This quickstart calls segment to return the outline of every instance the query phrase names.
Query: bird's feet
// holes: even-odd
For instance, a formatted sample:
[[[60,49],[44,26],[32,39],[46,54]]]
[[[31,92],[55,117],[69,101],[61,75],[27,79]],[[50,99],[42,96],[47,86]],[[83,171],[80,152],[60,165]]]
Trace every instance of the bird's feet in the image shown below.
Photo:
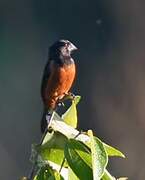
[[[73,93],[69,92],[67,93],[65,93],[64,98],[66,101],[67,99],[74,100],[75,99],[75,95]]]
[[[63,97],[59,97],[58,100],[57,104],[59,105],[57,106],[65,106],[63,102],[67,100],[69,100],[73,101],[75,97],[75,95],[73,93],[69,92],[67,93],[65,93]]]
[[[67,94],[66,92],[61,100],[62,101],[69,100],[73,101],[75,99],[75,95],[73,93],[69,92]]]

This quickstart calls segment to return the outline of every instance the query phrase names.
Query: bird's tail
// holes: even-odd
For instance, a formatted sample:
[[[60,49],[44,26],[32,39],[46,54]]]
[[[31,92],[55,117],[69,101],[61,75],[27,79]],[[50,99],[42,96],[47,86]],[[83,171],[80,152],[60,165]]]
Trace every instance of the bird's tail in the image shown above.
[[[52,116],[52,111],[50,111],[44,110],[41,121],[41,133],[44,133],[49,123]]]

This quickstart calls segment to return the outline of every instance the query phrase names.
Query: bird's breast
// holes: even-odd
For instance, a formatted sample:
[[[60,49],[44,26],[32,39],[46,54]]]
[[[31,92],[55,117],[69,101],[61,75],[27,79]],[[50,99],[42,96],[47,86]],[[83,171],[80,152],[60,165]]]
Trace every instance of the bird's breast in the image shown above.
[[[75,64],[73,63],[74,64],[66,65],[65,65],[59,68],[58,71],[58,79],[59,83],[57,84],[59,84],[58,91],[60,91],[60,93],[67,93],[71,87],[75,77],[75,73],[76,69],[75,68]],[[62,92],[63,91],[65,92]]]
[[[63,97],[70,89],[73,83],[75,76],[76,71],[75,64],[73,63],[68,65],[64,64],[63,66],[59,66],[54,64],[51,68],[51,74],[47,82],[46,89],[45,87],[44,100],[47,107],[55,107],[57,100],[63,98]]]

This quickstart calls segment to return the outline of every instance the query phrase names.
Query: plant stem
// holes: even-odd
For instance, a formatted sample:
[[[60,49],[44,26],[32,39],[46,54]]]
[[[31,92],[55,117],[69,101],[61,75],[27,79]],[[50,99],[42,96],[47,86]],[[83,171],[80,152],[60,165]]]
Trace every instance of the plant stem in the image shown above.
[[[35,160],[34,164],[33,164],[29,174],[28,176],[28,180],[33,180],[34,174],[36,170],[37,161],[38,155],[38,151],[37,154],[35,156]],[[55,112],[53,110],[53,112],[50,119],[49,123],[44,132],[42,135],[42,136],[38,145],[41,146],[45,137],[47,133],[51,123],[53,119],[54,115]]]
[[[35,161],[33,165],[32,166],[32,167],[28,176],[28,180],[33,180],[34,174],[36,170],[37,160],[38,156],[38,152],[35,157]],[[48,131],[48,127],[47,127],[44,132],[42,136],[38,145],[40,145],[41,146],[46,135]]]
[[[65,157],[64,157],[62,162],[61,165],[60,170],[59,168],[59,173],[60,173],[62,169],[65,162]]]

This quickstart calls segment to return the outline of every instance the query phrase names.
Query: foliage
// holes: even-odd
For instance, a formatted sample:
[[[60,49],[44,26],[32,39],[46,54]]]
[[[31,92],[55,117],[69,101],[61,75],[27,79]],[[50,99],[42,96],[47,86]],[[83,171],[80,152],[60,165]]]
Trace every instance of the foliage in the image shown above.
[[[60,117],[55,111],[50,126],[51,131],[48,131],[43,140],[42,144],[38,145],[34,144],[32,147],[31,161],[36,165],[36,170],[32,180],[76,180],[112,180],[117,179],[108,172],[106,168],[108,163],[108,156],[116,156],[124,158],[125,156],[120,151],[115,148],[108,145],[103,142],[98,138],[93,135],[93,131],[89,130],[86,132],[80,132],[76,129],[77,125],[77,111],[76,106],[80,100],[80,96],[76,96],[68,110]]]

